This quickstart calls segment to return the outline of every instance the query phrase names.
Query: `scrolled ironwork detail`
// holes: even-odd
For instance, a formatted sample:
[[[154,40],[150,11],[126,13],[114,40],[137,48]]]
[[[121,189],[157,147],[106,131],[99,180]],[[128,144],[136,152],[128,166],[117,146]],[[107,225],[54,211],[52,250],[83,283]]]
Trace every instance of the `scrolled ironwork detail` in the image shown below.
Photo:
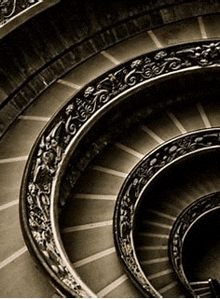
[[[35,4],[43,1],[41,0],[1,0],[0,3],[0,27],[1,27],[10,20],[10,19],[19,14],[23,11],[29,8]]]
[[[163,75],[174,73],[181,70],[189,70],[194,67],[206,67],[220,64],[220,42],[196,43],[154,52],[143,55],[132,61],[126,63],[103,75],[84,88],[60,110],[41,135],[33,150],[28,162],[23,183],[24,187],[21,195],[26,217],[20,216],[27,220],[27,229],[25,233],[32,241],[55,276],[71,290],[78,297],[90,297],[81,285],[81,281],[71,273],[62,258],[54,240],[51,222],[51,209],[52,187],[59,172],[59,168],[65,159],[69,148],[75,137],[79,135],[81,129],[91,125],[90,121],[95,115],[97,121],[99,117],[99,112],[111,104],[123,94],[128,93],[143,84],[147,84],[149,80],[158,78]],[[203,137],[199,140],[198,136],[181,139],[171,146],[165,147],[158,153],[148,159],[139,167],[126,192],[120,201],[120,216],[117,220],[117,225],[120,229],[119,235],[122,251],[128,266],[134,272],[137,279],[152,296],[156,297],[158,294],[145,279],[137,266],[133,250],[130,246],[131,242],[129,233],[132,229],[132,221],[135,201],[148,179],[168,163],[183,154],[208,145],[207,141],[210,137],[212,142],[215,139],[219,140],[219,135]]]
[[[209,129],[187,134],[177,138],[164,144],[141,160],[137,166],[133,169],[124,183],[116,202],[114,222],[114,230],[116,245],[120,255],[126,267],[130,272],[130,274],[144,291],[147,288],[148,295],[158,297],[159,295],[154,289],[143,272],[135,253],[135,249],[133,245],[133,237],[134,221],[136,210],[142,199],[144,191],[147,187],[149,182],[161,171],[166,168],[172,163],[192,153],[217,147],[220,149],[220,129]],[[180,258],[181,241],[180,230],[186,229],[188,224],[187,219],[194,219],[197,215],[196,211],[203,212],[205,209],[210,208],[211,204],[207,202],[205,205],[200,203],[195,206],[195,208],[190,210],[190,215],[186,214],[184,219],[185,220],[180,227],[179,225],[172,238],[173,247],[173,258],[176,267],[179,271],[179,276],[183,275],[181,268]],[[212,201],[212,205],[215,205],[216,201]],[[182,277],[181,282],[185,281]]]
[[[190,205],[180,214],[176,220],[170,233],[169,242],[169,249],[170,257],[174,270],[183,284],[189,287],[190,286],[184,272],[182,261],[182,253],[184,241],[188,232],[197,220],[202,218],[206,214],[220,207],[220,193],[218,192],[213,193],[198,199]],[[191,291],[193,294],[193,289]]]

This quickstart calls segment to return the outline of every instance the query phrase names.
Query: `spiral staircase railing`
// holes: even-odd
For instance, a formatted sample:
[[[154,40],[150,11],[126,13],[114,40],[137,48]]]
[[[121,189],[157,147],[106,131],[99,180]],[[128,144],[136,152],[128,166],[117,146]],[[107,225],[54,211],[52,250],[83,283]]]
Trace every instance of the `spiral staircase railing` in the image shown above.
[[[202,219],[206,215],[220,208],[220,196],[219,191],[205,196],[196,200],[190,205],[180,214],[172,228],[170,235],[169,249],[170,257],[171,262],[175,271],[178,276],[180,281],[188,288],[195,298],[197,296],[195,286],[199,284],[199,282],[195,283],[189,283],[184,270],[182,259],[184,242],[187,234],[196,222]],[[206,283],[209,285],[208,289],[210,289],[212,297],[219,297],[219,284],[217,280],[213,279],[209,279]]]
[[[23,178],[20,199],[20,216],[24,237],[31,252],[50,277],[53,283],[65,296],[84,297],[95,297],[94,293],[87,287],[73,268],[63,247],[59,233],[58,222],[59,209],[65,204],[59,202],[58,195],[63,173],[68,164],[69,158],[73,155],[82,140],[100,119],[105,114],[132,94],[159,80],[172,76],[180,75],[184,73],[219,68],[220,64],[220,42],[216,40],[208,40],[204,42],[197,42],[176,46],[146,54],[117,67],[93,81],[84,88],[69,101],[49,123],[38,138],[29,157]],[[156,297],[160,295],[152,286],[143,274],[135,257],[131,236],[135,202],[130,203],[128,219],[120,218],[117,214],[123,201],[120,195],[116,205],[115,224],[114,228],[116,237],[116,242],[128,271],[146,295]],[[187,143],[182,148],[177,146],[174,141],[170,146],[167,160],[159,165],[158,169],[183,155],[206,148],[219,147],[219,129],[210,129],[185,136],[181,140]],[[94,149],[93,154],[82,162],[80,171],[84,170],[92,157],[106,144],[105,140],[99,147]],[[151,158],[148,162],[152,175],[157,171],[153,163],[157,163],[156,158]],[[168,150],[162,147],[163,151]]]
[[[156,176],[173,164],[192,155],[200,153],[204,151],[219,150],[220,133],[219,129],[207,129],[187,134],[165,143],[141,160],[128,176],[123,185],[117,200],[115,210],[114,225],[116,244],[119,254],[134,280],[142,290],[154,297],[160,296],[147,279],[140,265],[135,251],[134,240],[134,227],[136,211],[143,200],[144,194],[148,186],[152,183]],[[171,232],[170,243],[170,256],[173,267],[179,278],[179,279],[194,297],[196,296],[187,279],[184,272],[182,262],[182,249],[185,236],[190,226],[206,213],[210,212],[211,210],[219,208],[219,197],[216,195],[206,197],[195,202],[179,216]]]
[[[22,24],[35,15],[52,6],[56,4],[60,0],[29,0],[25,1],[17,0],[9,0],[7,1],[1,1],[0,6],[0,26],[1,30],[0,33],[0,37],[2,38],[16,28]]]

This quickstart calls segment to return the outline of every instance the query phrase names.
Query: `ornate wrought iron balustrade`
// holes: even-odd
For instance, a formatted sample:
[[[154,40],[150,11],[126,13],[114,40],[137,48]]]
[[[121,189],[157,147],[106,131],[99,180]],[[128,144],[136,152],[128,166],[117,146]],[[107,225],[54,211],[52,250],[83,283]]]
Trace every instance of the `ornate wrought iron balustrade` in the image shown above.
[[[96,79],[84,88],[66,104],[50,122],[36,142],[28,160],[22,183],[20,202],[20,213],[23,230],[26,241],[38,260],[56,284],[66,294],[78,297],[86,297],[95,296],[91,290],[86,286],[73,268],[63,248],[59,234],[57,217],[58,211],[58,200],[57,196],[63,171],[68,163],[69,153],[73,154],[79,143],[94,124],[99,121],[100,117],[131,94],[157,80],[165,77],[192,71],[220,66],[220,41],[207,41],[173,47],[143,55],[118,67]],[[160,296],[143,275],[136,260],[132,246],[130,233],[132,232],[132,219],[134,211],[135,201],[125,194],[117,202],[115,221],[115,230],[117,234],[117,241],[126,266],[137,281],[148,295],[155,297]],[[131,182],[128,194],[138,186],[137,194],[147,180],[146,173],[151,176],[167,164],[183,155],[205,147],[219,146],[219,131],[212,130],[188,136],[169,145],[168,149],[160,148],[164,156],[169,154],[165,160],[159,160],[156,156],[147,160],[148,170],[144,172],[143,179],[141,170],[139,177],[132,179],[133,175],[129,178]],[[126,203],[126,216],[121,217],[118,213],[125,208]],[[178,142],[182,143],[181,147]]]
[[[195,284],[190,284],[186,276],[183,265],[182,256],[184,242],[187,235],[190,230],[198,220],[200,220],[206,215],[220,208],[220,193],[216,192],[203,197],[197,200],[187,207],[179,216],[174,224],[170,234],[169,252],[172,265],[180,280],[190,291],[191,293],[196,295]],[[214,296],[215,291],[217,292],[217,288],[218,284],[216,280],[210,280],[208,283],[210,291]]]
[[[59,2],[59,0],[0,0],[0,38],[1,38],[8,33],[26,21],[33,16],[47,8]]]

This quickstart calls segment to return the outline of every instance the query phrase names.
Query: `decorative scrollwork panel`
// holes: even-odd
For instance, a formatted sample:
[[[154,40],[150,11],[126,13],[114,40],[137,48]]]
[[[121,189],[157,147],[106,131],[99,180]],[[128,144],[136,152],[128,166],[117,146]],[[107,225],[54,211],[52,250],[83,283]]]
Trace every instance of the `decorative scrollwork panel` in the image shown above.
[[[43,1],[41,0],[1,0],[0,3],[0,27],[2,26],[9,21],[11,21],[9,20],[25,10],[36,4]]]
[[[63,285],[69,290],[70,294],[79,297],[95,296],[88,290],[74,271],[70,271],[71,265],[67,265],[67,261],[62,259],[62,255],[56,244],[60,240],[56,239],[53,229],[54,225],[53,221],[58,206],[53,206],[52,202],[57,203],[56,195],[52,192],[58,177],[62,175],[62,168],[67,158],[67,154],[71,147],[77,147],[78,143],[100,117],[104,113],[139,88],[144,88],[148,83],[165,76],[197,69],[220,66],[220,42],[201,42],[169,48],[165,50],[148,53],[117,67],[93,81],[69,101],[51,121],[39,138],[34,147],[28,161],[22,185],[21,200],[21,217],[25,225],[24,231],[25,237],[30,242],[47,266],[47,270]],[[134,273],[135,278],[145,289],[147,293],[155,297],[159,295],[148,283],[137,265],[131,241],[130,233],[132,229],[132,218],[134,214],[134,205],[142,189],[150,178],[167,164],[188,153],[209,146],[210,142],[219,145],[219,133],[213,131],[213,135],[209,133],[203,133],[189,136],[175,141],[167,147],[161,148],[159,152],[149,158],[145,159],[143,164],[137,170],[133,179],[129,178],[129,187],[117,203],[116,230],[118,234],[119,246],[128,269]]]
[[[114,229],[116,245],[123,261],[130,274],[136,281],[142,291],[151,296],[156,297],[161,296],[155,290],[146,277],[138,261],[133,243],[133,236],[135,221],[135,215],[138,207],[143,199],[143,195],[148,186],[156,177],[162,171],[167,168],[175,162],[190,155],[215,148],[219,150],[220,148],[220,129],[208,129],[187,134],[165,143],[148,155],[143,158],[139,163],[131,172],[125,181],[116,202],[114,222]],[[197,204],[194,209],[190,210],[191,215],[185,215],[185,220],[182,226],[178,226],[178,233],[174,239],[173,243],[181,244],[179,234],[180,234],[179,229],[187,229],[193,219],[198,216],[198,211],[203,213],[205,209],[209,207],[210,203],[206,201],[205,205]],[[180,280],[188,287],[188,285],[183,273],[181,266],[181,246],[176,247],[179,249],[177,256],[173,259],[176,269],[178,269],[179,276],[184,277]],[[218,202],[214,201],[213,200],[212,206]]]

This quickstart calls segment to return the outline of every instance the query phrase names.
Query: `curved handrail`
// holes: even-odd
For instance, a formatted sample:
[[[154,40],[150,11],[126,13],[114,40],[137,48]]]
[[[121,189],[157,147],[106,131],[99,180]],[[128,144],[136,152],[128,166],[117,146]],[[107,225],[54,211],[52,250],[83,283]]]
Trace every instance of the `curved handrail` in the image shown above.
[[[220,192],[217,192],[210,194],[196,200],[183,211],[178,217],[175,222],[170,233],[169,244],[169,249],[170,259],[173,267],[180,280],[189,290],[192,294],[195,294],[194,290],[188,280],[185,274],[182,261],[182,253],[185,239],[188,233],[195,223],[207,214],[212,212],[217,209],[220,209]]]
[[[143,292],[154,297],[158,297],[160,296],[148,280],[141,267],[137,257],[135,247],[133,243],[135,216],[139,206],[149,185],[153,182],[158,175],[173,164],[194,154],[215,149],[220,150],[220,129],[205,129],[183,135],[165,143],[143,158],[133,169],[125,181],[121,189],[116,202],[114,220],[114,230],[116,245],[120,255],[130,274],[142,291]],[[186,280],[182,279],[181,281],[193,295],[193,291]]]
[[[20,214],[23,232],[26,241],[29,245],[37,258],[52,278],[65,292],[77,297],[86,297],[95,296],[91,290],[85,285],[72,267],[63,248],[58,229],[58,196],[62,174],[70,157],[83,137],[100,118],[104,114],[114,106],[136,91],[143,88],[148,84],[157,80],[183,72],[198,70],[204,68],[220,66],[220,41],[206,41],[177,46],[146,54],[117,67],[96,79],[84,88],[66,104],[50,122],[41,134],[35,144],[29,157],[23,178],[20,199]],[[146,293],[157,295],[150,287]]]
[[[0,38],[2,38],[13,30],[19,26],[24,23],[32,17],[35,16],[39,13],[55,4],[59,2],[61,0],[37,0],[27,1],[15,0],[11,0],[9,1],[2,1],[0,4]]]

